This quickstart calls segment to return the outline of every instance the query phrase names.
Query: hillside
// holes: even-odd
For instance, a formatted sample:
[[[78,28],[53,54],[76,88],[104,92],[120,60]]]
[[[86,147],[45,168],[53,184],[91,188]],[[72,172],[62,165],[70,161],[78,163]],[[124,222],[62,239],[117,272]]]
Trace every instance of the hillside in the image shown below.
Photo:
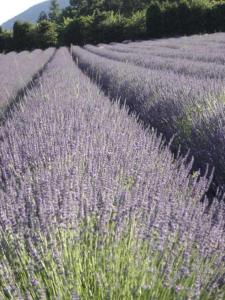
[[[47,13],[48,13],[51,1],[49,0],[50,1],[45,1],[31,7],[25,11],[9,20],[2,24],[2,28],[10,30],[13,26],[15,21],[17,20],[24,21],[28,21],[34,23],[36,22],[41,12],[44,11]],[[59,0],[60,7],[63,8],[64,8],[69,5],[69,0]]]

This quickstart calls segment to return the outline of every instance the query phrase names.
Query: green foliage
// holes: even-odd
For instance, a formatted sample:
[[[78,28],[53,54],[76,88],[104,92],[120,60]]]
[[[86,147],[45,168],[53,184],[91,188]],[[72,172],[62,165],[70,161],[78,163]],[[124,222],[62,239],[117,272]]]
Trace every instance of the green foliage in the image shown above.
[[[134,13],[130,17],[126,19],[125,30],[124,28],[125,35],[125,39],[142,39],[146,37],[146,17],[145,19],[146,14],[146,10],[141,10],[143,11],[138,11]]]
[[[48,15],[50,20],[53,22],[57,22],[58,19],[60,15],[61,9],[60,11],[60,7],[58,1],[59,0],[51,0],[50,9],[49,15]]]
[[[62,227],[50,232],[46,236],[37,232],[35,238],[26,240],[21,236],[16,237],[8,232],[1,233],[0,258],[0,299],[71,299],[78,297],[85,300],[126,299],[138,299],[142,300],[157,299],[173,300],[188,299],[199,299],[204,300],[223,299],[224,288],[214,290],[209,292],[205,286],[199,286],[199,296],[194,295],[194,290],[198,284],[197,271],[206,279],[210,279],[213,272],[220,274],[224,269],[220,266],[215,266],[214,257],[208,258],[202,257],[198,248],[194,246],[190,255],[188,268],[194,271],[188,276],[178,277],[177,273],[182,269],[186,260],[185,251],[185,243],[178,241],[178,232],[170,233],[168,239],[164,241],[163,251],[157,249],[160,237],[156,229],[149,239],[142,239],[138,234],[136,221],[127,219],[122,230],[118,231],[116,223],[113,218],[106,224],[104,231],[100,229],[98,217],[86,219],[77,229]],[[170,262],[170,268],[165,271],[165,266]],[[195,269],[196,264],[200,266],[200,270]],[[170,280],[168,285],[168,275]]]
[[[143,10],[148,6],[151,1],[152,0],[113,0],[109,1],[105,0],[103,6],[104,10],[109,11],[119,12],[121,14],[125,16],[129,16],[129,17],[135,12]]]
[[[13,27],[13,42],[14,48],[16,51],[29,50],[33,49],[35,47],[34,40],[34,27],[31,23],[25,22],[21,23],[23,22],[16,21]]]
[[[119,13],[116,13],[112,11],[105,12],[101,12],[96,10],[94,14],[75,18],[64,18],[63,25],[63,29],[60,33],[61,44],[67,44],[65,45],[75,44],[82,45],[87,43],[96,44],[102,42],[108,43],[115,41],[120,42],[126,39],[133,39],[144,38],[146,30],[145,17],[145,11],[139,11],[135,13],[130,17],[125,17]]]
[[[225,2],[223,1],[189,0],[182,0],[178,1],[172,0],[170,1],[164,1],[152,3],[149,7],[147,11],[146,18],[148,37],[170,36],[177,35],[187,35],[199,33],[219,31],[225,31]]]
[[[125,18],[118,13],[114,13],[113,11],[106,13],[106,18],[100,23],[99,28],[102,35],[101,40],[104,42],[108,43],[113,41],[118,42],[122,41],[124,38],[124,32],[125,22]]]
[[[185,31],[185,28],[189,30],[190,15],[190,11],[188,3],[185,1],[183,1],[178,4],[176,3],[168,4],[164,5],[161,11],[162,27],[161,26],[162,34],[165,35],[171,35],[182,34],[183,31]]]
[[[207,11],[207,29],[209,32],[220,31],[225,31],[225,3],[223,2],[219,2],[212,6],[212,8]]]
[[[96,9],[102,12],[107,11],[105,12],[112,11],[121,14],[125,16],[131,16],[134,12],[145,9],[151,0],[70,0],[70,3],[72,7],[76,9],[79,13],[79,14],[84,15],[93,14]]]
[[[56,46],[58,41],[58,35],[56,25],[50,21],[46,20],[43,20],[45,21],[41,21],[37,26],[37,30],[36,33],[37,37],[38,47],[44,49],[52,46]]]
[[[70,0],[70,4],[77,12],[79,16],[85,16],[89,15],[93,13],[95,9],[102,9],[103,1],[104,0]]]
[[[2,27],[0,25],[0,52],[4,51],[5,47],[4,34]]]
[[[64,9],[62,11],[59,18],[59,23],[60,21],[61,25],[64,25],[64,20],[69,18],[70,19],[76,19],[74,18],[78,17],[78,13],[76,9],[74,7],[70,6],[69,6]]]
[[[38,21],[37,19],[37,23],[40,23],[41,21],[48,20],[48,17],[46,13],[44,12],[46,11],[42,11],[39,16]]]
[[[162,10],[160,4],[157,2],[153,3],[149,6],[149,7],[146,14],[146,22],[147,32],[150,37],[157,37],[161,36],[162,32]]]
[[[8,31],[2,31],[0,34],[0,52],[5,52],[12,51],[14,48],[13,42],[12,33]]]
[[[65,19],[64,22],[64,29],[61,34],[62,43],[68,45],[72,44],[76,45],[77,44],[81,45],[85,43],[91,43],[93,38],[91,34],[92,30],[92,26],[93,18],[92,16],[84,16],[74,19]]]

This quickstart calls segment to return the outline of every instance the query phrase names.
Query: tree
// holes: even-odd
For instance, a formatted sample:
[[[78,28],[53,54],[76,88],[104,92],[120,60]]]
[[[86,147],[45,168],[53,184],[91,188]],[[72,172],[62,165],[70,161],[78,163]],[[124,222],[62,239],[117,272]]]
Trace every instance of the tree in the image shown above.
[[[125,38],[125,39],[132,40],[142,39],[146,38],[146,22],[145,20],[146,10],[141,10],[143,11],[138,11],[134,13],[128,18],[126,18],[126,22],[124,30]]]
[[[28,22],[21,22],[17,21],[14,23],[13,30],[13,40],[14,48],[16,51],[27,50],[31,50],[33,47],[34,49],[34,39],[33,30],[34,28],[32,24]]]
[[[125,39],[124,38],[124,37],[125,17],[120,14],[121,13],[116,13],[111,11],[106,14],[106,19],[100,24],[100,28],[102,32],[102,42],[106,42],[107,43],[117,41],[115,42],[120,42]]]
[[[73,19],[77,17],[78,17],[77,11],[74,7],[70,6],[69,6],[64,9],[62,11],[59,20],[60,18],[60,20],[62,23],[64,19]]]
[[[5,48],[4,41],[3,30],[1,26],[0,27],[0,52],[3,52]]]
[[[60,11],[61,12],[59,4],[57,0],[52,0],[50,6],[49,18],[51,21],[56,22],[58,19],[60,15]]]
[[[209,12],[209,17],[210,17],[208,21],[210,29],[210,31],[214,32],[217,31],[225,31],[225,3],[221,2],[222,3],[218,2],[213,6]]]
[[[160,4],[157,2],[153,3],[149,6],[149,7],[146,14],[146,26],[149,37],[155,37],[153,38],[159,37],[162,33],[162,13]]]
[[[165,35],[163,36],[168,36],[180,34],[180,33],[183,29],[184,25],[182,24],[184,20],[181,20],[180,15],[183,15],[184,19],[185,22],[186,20],[186,5],[183,6],[183,3],[181,6],[176,3],[165,3],[164,8],[161,12],[161,23],[162,21],[160,36]]]
[[[37,21],[37,23],[40,23],[41,21],[48,20],[48,17],[45,11],[41,11],[41,12]]]
[[[0,25],[0,52],[8,52],[14,50],[12,34],[10,31],[3,30]]]
[[[76,19],[68,20],[67,26],[66,24],[63,34],[63,41],[66,45],[75,44],[82,45],[85,43],[93,43],[93,37],[92,33],[93,23],[93,17],[91,16],[82,16]]]
[[[127,16],[131,16],[132,13],[138,11],[140,11],[147,8],[151,3],[151,0],[104,0],[103,3],[104,10],[109,11],[119,12],[120,13]],[[77,0],[73,0],[71,1],[75,1]]]
[[[56,24],[47,20],[42,20],[37,26],[37,35],[38,47],[42,48],[43,49],[53,46],[56,46],[58,41],[58,36],[56,28]]]
[[[112,11],[119,12],[121,11],[121,7],[123,6],[123,2],[120,0],[104,0],[104,10],[108,11]]]
[[[121,0],[120,8],[120,12],[125,15],[130,16],[137,11],[138,11],[145,9],[149,4],[150,6],[151,0]]]
[[[91,15],[93,14],[95,10],[100,10],[100,11],[104,10],[104,0],[70,0],[70,5],[77,11],[78,15],[82,16]]]

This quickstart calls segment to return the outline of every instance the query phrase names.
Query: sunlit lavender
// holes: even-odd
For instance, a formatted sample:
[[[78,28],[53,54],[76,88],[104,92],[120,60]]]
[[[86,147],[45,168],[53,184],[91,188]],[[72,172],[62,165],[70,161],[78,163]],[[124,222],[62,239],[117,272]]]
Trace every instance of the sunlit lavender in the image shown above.
[[[177,48],[173,49],[164,48],[163,41],[138,42],[129,44],[117,44],[109,46],[99,45],[99,47],[87,46],[83,49],[73,46],[73,52],[80,67],[90,76],[95,79],[111,98],[120,98],[122,102],[126,101],[131,110],[135,112],[146,124],[150,124],[166,137],[168,141],[175,135],[173,146],[176,152],[180,145],[183,153],[190,150],[190,154],[195,157],[195,169],[201,169],[203,174],[209,164],[211,171],[215,166],[214,191],[218,185],[223,189],[225,176],[224,143],[224,89],[224,65],[211,61],[207,64],[204,60],[198,60],[198,51],[203,41],[207,42],[208,35],[198,39],[200,43],[195,42],[192,46],[192,41],[198,37],[183,38],[183,43],[177,39],[173,39],[172,47],[177,44]],[[168,57],[152,55],[152,51],[157,52],[160,46],[162,51],[178,52],[175,56],[169,58],[171,64],[167,65]],[[179,55],[185,53],[186,49],[195,53],[195,59],[178,57]],[[212,44],[216,50],[220,46],[220,42]],[[225,58],[221,51],[218,55],[221,59]],[[143,49],[147,44],[149,48],[149,52]],[[205,50],[206,57],[211,50]],[[116,51],[122,48],[126,52]],[[136,46],[137,52],[128,52],[134,50]]]
[[[220,64],[216,64],[208,61],[204,62],[187,59],[182,57],[180,58],[176,56],[174,57],[160,57],[157,50],[157,56],[152,55],[152,53],[142,51],[142,48],[136,49],[132,48],[132,53],[119,52],[113,51],[109,48],[105,49],[103,46],[97,47],[90,45],[86,45],[84,48],[89,51],[98,55],[104,57],[114,60],[132,64],[153,70],[165,70],[172,71],[179,75],[190,75],[199,79],[201,78],[224,79],[225,75],[225,66]],[[174,63],[174,58],[176,59],[176,63]]]
[[[111,281],[93,269],[102,263],[95,258],[108,253],[111,258],[114,252],[103,252],[104,243],[99,245],[93,237],[102,235],[107,239],[112,232],[108,229],[113,225],[116,245],[128,223],[134,222],[139,239],[148,245],[145,264],[141,268],[151,266],[136,287],[127,271],[127,277],[131,281],[129,295],[133,299],[148,299],[156,293],[176,299],[187,297],[191,299],[224,299],[225,251],[225,208],[223,198],[215,197],[210,207],[206,194],[213,178],[212,167],[203,172],[191,172],[194,161],[183,156],[173,157],[170,148],[179,143],[190,149],[197,158],[197,164],[201,167],[208,162],[216,166],[215,174],[223,178],[223,161],[219,160],[221,168],[217,168],[215,159],[223,159],[222,150],[214,144],[215,152],[206,150],[216,138],[223,145],[222,135],[213,135],[222,125],[223,115],[216,123],[212,120],[222,112],[222,88],[223,78],[218,79],[193,77],[189,74],[178,74],[173,70],[146,68],[101,57],[77,47],[73,47],[74,60],[67,48],[60,48],[33,86],[29,89],[12,114],[0,128],[0,232],[1,236],[0,277],[0,296],[11,295],[7,298],[56,299],[70,299],[74,296],[83,299],[115,299],[114,289],[123,291],[122,281],[109,289]],[[61,232],[59,236],[66,245],[60,244],[60,239],[54,239],[54,233],[60,229],[67,230],[82,233],[72,246],[89,251],[93,245],[94,253],[82,253],[81,263],[76,265],[79,256],[70,257],[69,251],[62,257],[63,249],[68,249],[69,242]],[[79,244],[85,234],[82,225],[93,218],[99,222],[84,239],[87,245]],[[121,103],[126,103],[146,121],[157,129],[143,127],[136,115],[128,114],[128,107]],[[80,70],[78,66],[98,80],[108,97]],[[23,273],[19,273],[21,265],[7,256],[7,248],[21,258]],[[54,49],[50,49],[40,55],[39,66],[49,59]],[[135,261],[141,264],[143,249],[139,244],[135,250]],[[168,140],[175,132],[179,137],[167,145],[161,131]],[[73,278],[69,262],[74,264],[74,270],[82,268]],[[24,250],[22,254],[10,248],[13,244]],[[29,68],[29,74],[35,73],[38,68]],[[124,273],[115,273],[117,278],[124,278]],[[40,243],[42,235],[50,241]],[[30,55],[11,53],[13,57]],[[202,160],[198,159],[204,152],[198,153],[199,149],[205,151]],[[90,264],[82,265],[91,255]],[[215,35],[219,45],[221,35]],[[197,45],[196,37],[189,37]],[[45,247],[49,253],[45,257]],[[29,77],[24,68],[25,77]],[[29,257],[26,251],[27,246],[29,251]],[[9,235],[10,241],[5,241]]]
[[[24,51],[18,54],[15,52],[11,52],[8,54],[0,56],[0,91],[1,89],[0,98],[0,108],[2,109],[16,96],[19,91],[25,87],[35,74],[36,74],[40,71],[54,53],[54,48],[50,48],[44,51],[37,49],[32,52]]]

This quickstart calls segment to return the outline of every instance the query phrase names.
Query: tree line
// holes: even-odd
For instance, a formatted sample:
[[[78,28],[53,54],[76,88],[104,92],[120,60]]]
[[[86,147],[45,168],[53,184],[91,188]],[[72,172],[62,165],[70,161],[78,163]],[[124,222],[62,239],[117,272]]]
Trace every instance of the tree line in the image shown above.
[[[82,45],[87,43],[96,44],[100,43],[119,42],[127,39],[132,40],[165,37],[170,36],[221,31],[225,31],[225,0],[219,0],[128,0],[70,0],[70,5],[61,11],[57,0],[52,0],[49,13],[41,12],[36,25],[28,22],[15,22],[12,31],[3,30],[0,26],[0,52],[31,50],[36,48],[40,48],[44,49],[51,46],[56,46],[75,44]]]

